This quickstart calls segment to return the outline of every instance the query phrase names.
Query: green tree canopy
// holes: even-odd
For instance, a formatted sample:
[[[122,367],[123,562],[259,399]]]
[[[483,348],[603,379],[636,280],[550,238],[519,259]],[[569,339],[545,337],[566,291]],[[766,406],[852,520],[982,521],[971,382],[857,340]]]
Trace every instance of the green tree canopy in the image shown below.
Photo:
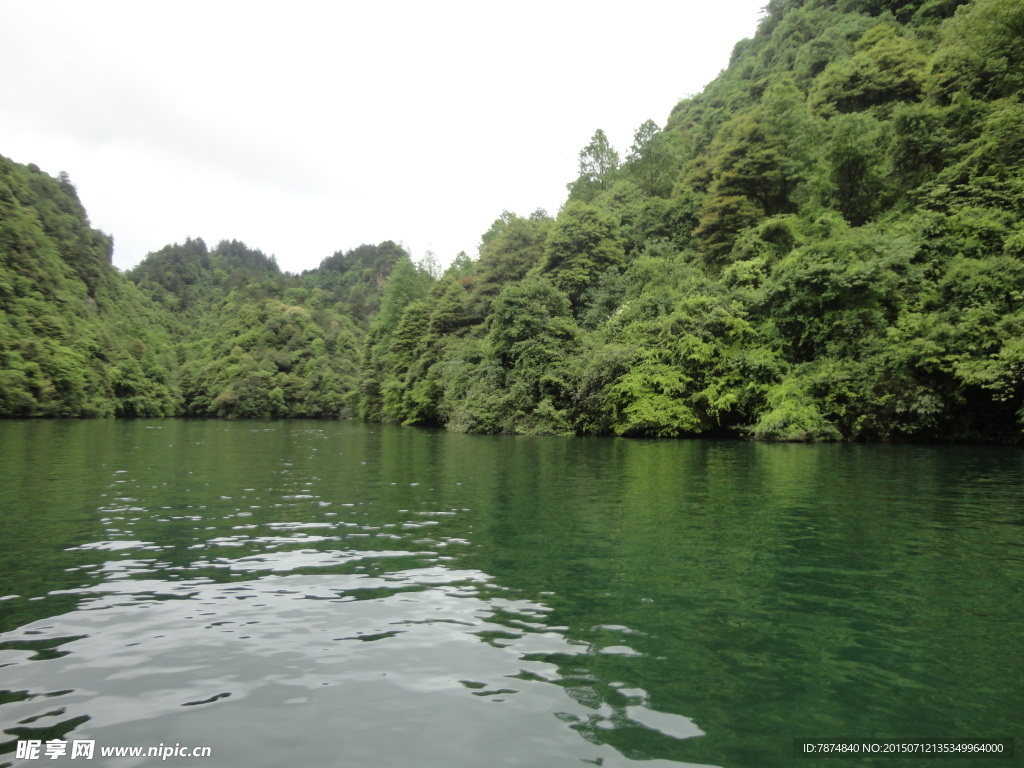
[[[579,306],[583,292],[602,273],[611,266],[622,266],[624,259],[624,250],[621,238],[618,233],[619,222],[611,215],[592,205],[573,201],[566,204],[560,213],[547,240],[544,259],[541,270],[558,289],[566,293],[573,306]]]

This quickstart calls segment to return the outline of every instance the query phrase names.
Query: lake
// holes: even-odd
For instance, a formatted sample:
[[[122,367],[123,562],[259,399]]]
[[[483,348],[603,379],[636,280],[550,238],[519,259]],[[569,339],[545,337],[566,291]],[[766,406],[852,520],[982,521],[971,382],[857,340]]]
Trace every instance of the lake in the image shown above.
[[[0,421],[0,729],[0,765],[39,765],[16,756],[16,740],[94,740],[99,764],[257,766],[801,766],[819,762],[792,758],[793,738],[1011,738],[1020,736],[1024,691],[1024,451],[1010,448],[870,445],[781,445],[740,442],[477,436],[343,421]],[[210,746],[209,759],[100,758],[100,746]],[[893,764],[861,758],[857,766]]]

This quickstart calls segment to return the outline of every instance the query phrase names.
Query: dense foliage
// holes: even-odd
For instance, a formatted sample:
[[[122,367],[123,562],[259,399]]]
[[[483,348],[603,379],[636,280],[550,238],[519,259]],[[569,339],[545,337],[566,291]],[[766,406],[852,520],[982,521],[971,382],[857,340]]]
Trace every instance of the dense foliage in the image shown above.
[[[772,0],[754,38],[737,44],[729,67],[700,94],[676,104],[664,129],[647,120],[623,159],[600,129],[580,154],[580,170],[558,215],[503,213],[482,237],[478,259],[461,256],[441,275],[430,260],[416,264],[393,242],[336,254],[302,276],[281,274],[273,260],[234,241],[209,250],[197,239],[152,254],[124,278],[108,268],[109,238],[89,229],[70,183],[3,161],[0,297],[5,311],[0,332],[0,412],[10,415],[185,414],[227,416],[351,416],[409,424],[435,424],[461,431],[655,436],[742,435],[771,440],[952,440],[1020,442],[1024,417],[1024,7],[1018,0]]]
[[[0,414],[8,416],[159,416],[177,413],[177,393],[171,380],[174,363],[169,347],[175,320],[153,306],[133,285],[111,269],[112,239],[90,227],[74,188],[65,175],[55,180],[34,166],[22,166],[0,157],[0,397]]]
[[[73,187],[65,176],[55,180],[36,168],[0,160],[0,416],[286,416],[331,417],[349,415],[358,385],[360,350],[368,317],[378,311],[380,288],[396,262],[409,257],[393,242],[327,258],[319,271],[301,276],[282,274],[273,258],[236,241],[224,241],[211,251],[200,238],[164,247],[123,276],[110,266],[111,238],[91,228]]]

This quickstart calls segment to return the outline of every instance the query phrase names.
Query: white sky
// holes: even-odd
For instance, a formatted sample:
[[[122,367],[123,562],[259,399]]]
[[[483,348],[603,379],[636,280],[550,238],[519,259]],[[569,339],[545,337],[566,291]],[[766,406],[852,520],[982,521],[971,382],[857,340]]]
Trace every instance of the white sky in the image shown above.
[[[0,154],[51,173],[69,172],[94,225],[115,237],[114,264],[126,269],[168,243],[201,236],[212,248],[220,239],[237,239],[276,257],[285,271],[309,269],[334,252],[389,239],[403,242],[417,259],[429,248],[446,264],[462,249],[475,258],[479,238],[505,208],[524,216],[540,206],[555,214],[577,172],[578,152],[601,127],[624,158],[636,128],[648,118],[663,126],[675,101],[699,91],[726,66],[734,43],[754,34],[764,0],[685,0],[465,2],[254,2],[0,0]]]

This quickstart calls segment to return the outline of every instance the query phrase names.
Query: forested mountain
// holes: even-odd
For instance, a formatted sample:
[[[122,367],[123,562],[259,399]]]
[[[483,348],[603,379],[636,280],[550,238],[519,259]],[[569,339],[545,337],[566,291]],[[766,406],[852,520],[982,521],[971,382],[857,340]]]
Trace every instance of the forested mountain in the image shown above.
[[[0,157],[0,394],[0,414],[8,416],[159,416],[177,413],[177,400],[171,378],[174,362],[169,350],[175,327],[173,317],[161,312],[110,266],[112,239],[90,227],[76,192],[66,176],[54,179],[33,166],[22,166]]]
[[[200,238],[161,248],[123,276],[110,266],[112,239],[92,228],[68,178],[54,179],[37,169],[0,158],[0,377],[0,416],[282,416],[335,417],[349,415],[358,382],[360,348],[369,316],[376,314],[382,286],[397,260],[409,258],[392,242],[326,258],[323,269],[301,277],[281,273],[274,259],[237,241],[224,241],[211,251]]]
[[[1021,434],[1024,312],[1024,168],[1024,5],[1017,0],[903,2],[882,0],[773,1],[754,39],[737,44],[729,68],[702,93],[675,106],[664,129],[644,122],[623,162],[600,130],[580,155],[580,172],[558,217],[505,215],[486,233],[478,262],[412,297],[399,320],[379,329],[364,364],[363,416],[412,423],[436,423],[471,431],[610,433],[625,435],[746,434],[765,439],[937,439],[1018,441]]]
[[[645,121],[623,158],[599,129],[580,155],[580,170],[558,215],[503,213],[483,236],[476,260],[461,255],[443,275],[390,242],[335,254],[301,276],[281,274],[272,258],[232,241],[210,250],[199,239],[164,248],[122,277],[109,267],[109,238],[89,228],[70,183],[3,160],[0,299],[3,303],[1,412],[10,415],[84,415],[349,416],[409,424],[436,424],[460,431],[668,436],[731,435],[784,439],[1021,441],[1024,408],[1024,4],[1017,0],[772,0],[754,38],[737,44],[728,68],[700,94],[675,105],[664,128]]]

